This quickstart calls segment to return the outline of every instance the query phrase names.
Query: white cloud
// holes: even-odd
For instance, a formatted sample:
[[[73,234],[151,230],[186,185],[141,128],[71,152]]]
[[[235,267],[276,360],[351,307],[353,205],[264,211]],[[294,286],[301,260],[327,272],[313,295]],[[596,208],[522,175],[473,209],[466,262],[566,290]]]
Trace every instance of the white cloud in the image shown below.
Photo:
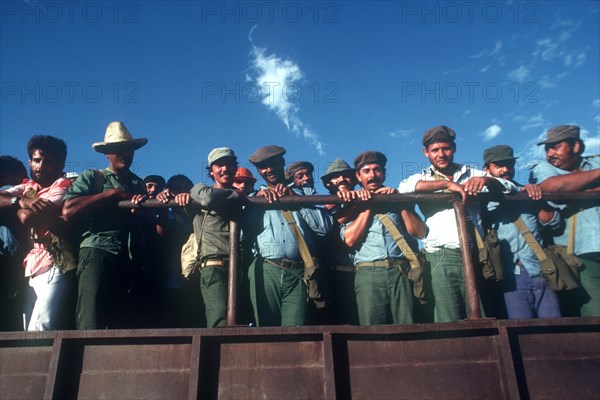
[[[529,76],[530,72],[528,68],[522,65],[520,67],[510,72],[508,75],[510,79],[518,81],[518,82],[522,82]]]
[[[401,128],[400,130],[396,130],[388,133],[388,137],[389,136],[393,138],[405,138],[410,136],[417,131],[415,130],[417,129],[402,130]]]
[[[480,68],[479,72],[487,72],[488,70],[491,66],[491,64],[488,64]]]
[[[469,115],[474,111],[477,109],[473,109],[471,108],[466,110],[465,110],[461,117],[461,118],[465,118]]]
[[[301,137],[316,149],[320,155],[324,155],[323,145],[317,133],[311,130],[299,117],[299,108],[297,104],[297,90],[299,83],[303,77],[303,73],[298,65],[292,61],[281,58],[274,54],[267,54],[266,48],[259,48],[253,44],[251,55],[251,71],[246,78],[260,88],[261,102],[270,110],[274,112],[285,125],[288,131],[297,137]],[[252,33],[255,28],[251,28],[249,39],[252,44]]]
[[[597,99],[592,102],[592,106],[596,108],[600,108],[600,98]]]
[[[550,61],[557,57],[561,55],[561,53],[559,50],[559,44],[551,39],[550,38],[546,38],[537,41],[537,45],[536,49],[533,53],[533,57],[539,58],[544,61]]]
[[[545,153],[544,146],[539,146],[536,144],[546,139],[546,130],[543,131],[533,138],[526,142],[523,148],[519,152],[520,161],[525,164],[523,167],[526,168],[530,165],[541,160],[545,160]]]
[[[499,125],[495,124],[490,126],[487,129],[479,134],[482,136],[484,141],[489,141],[495,138],[500,134],[502,129]]]
[[[544,125],[545,121],[542,113],[541,112],[529,118],[521,128],[522,131],[526,130],[539,127]]]
[[[580,134],[581,138],[584,142],[585,146],[585,150],[584,154],[589,155],[600,154],[600,135],[597,133],[594,137],[587,129],[581,128]]]

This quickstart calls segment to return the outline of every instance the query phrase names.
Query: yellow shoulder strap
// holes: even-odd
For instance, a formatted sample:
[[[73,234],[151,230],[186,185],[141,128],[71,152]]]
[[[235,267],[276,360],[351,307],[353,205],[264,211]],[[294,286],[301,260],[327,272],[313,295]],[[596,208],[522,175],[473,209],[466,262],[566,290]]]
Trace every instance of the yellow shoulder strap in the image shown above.
[[[281,210],[281,213],[286,221],[293,235],[299,250],[302,259],[304,263],[305,268],[311,268],[315,267],[314,261],[311,255],[306,243],[296,222],[293,216],[291,211],[287,210]]]
[[[412,268],[417,268],[421,266],[419,261],[416,255],[410,247],[407,242],[394,223],[387,214],[376,214],[377,217],[388,231],[402,252],[409,261]]]
[[[541,262],[546,261],[547,257],[538,241],[535,238],[520,216],[514,223],[518,228],[523,237],[525,238],[526,242],[530,247],[534,253],[536,257]]]

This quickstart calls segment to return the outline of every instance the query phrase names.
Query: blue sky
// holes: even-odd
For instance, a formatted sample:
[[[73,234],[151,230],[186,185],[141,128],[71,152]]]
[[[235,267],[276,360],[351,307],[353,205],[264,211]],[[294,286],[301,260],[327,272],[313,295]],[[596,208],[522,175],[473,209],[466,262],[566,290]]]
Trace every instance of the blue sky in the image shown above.
[[[600,5],[599,1],[471,2],[336,2],[106,1],[1,1],[0,76],[1,83],[0,152],[26,161],[26,141],[33,134],[50,134],[64,139],[68,145],[67,172],[106,166],[105,158],[91,149],[91,143],[102,141],[108,122],[123,120],[135,137],[147,137],[150,143],[136,153],[134,171],[139,175],[184,173],[194,181],[208,181],[204,171],[207,153],[214,147],[229,146],[235,150],[242,166],[248,166],[247,157],[260,146],[277,143],[287,149],[286,161],[308,160],[315,164],[317,178],[337,156],[351,162],[363,150],[380,150],[389,157],[387,186],[396,186],[400,180],[426,165],[420,140],[424,130],[443,123],[458,132],[456,161],[480,165],[483,149],[498,144],[512,145],[523,164],[544,157],[536,143],[548,128],[560,124],[580,124],[589,154],[600,153]],[[519,171],[518,180],[525,181],[526,173]]]

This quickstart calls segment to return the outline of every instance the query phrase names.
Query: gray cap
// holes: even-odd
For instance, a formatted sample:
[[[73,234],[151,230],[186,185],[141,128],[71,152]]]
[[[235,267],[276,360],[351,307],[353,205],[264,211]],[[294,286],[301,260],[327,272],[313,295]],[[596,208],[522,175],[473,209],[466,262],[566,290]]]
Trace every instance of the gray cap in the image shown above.
[[[387,157],[382,153],[378,151],[365,151],[357,156],[354,161],[354,168],[358,171],[363,165],[370,164],[378,164],[385,168],[387,161]]]
[[[237,160],[237,158],[233,150],[229,148],[225,147],[219,147],[221,148],[216,148],[210,151],[208,155],[208,162],[209,166],[213,164],[216,161],[222,158],[228,157],[232,157]]]
[[[270,145],[266,146],[260,148],[253,153],[248,159],[253,165],[259,164],[271,158],[282,156],[287,152],[284,148],[274,145]]]
[[[542,145],[552,143],[557,143],[569,139],[580,139],[580,130],[579,126],[571,125],[561,125],[554,127],[547,131],[547,139],[537,144]]]
[[[484,150],[483,156],[484,164],[487,164],[491,162],[498,162],[508,160],[515,160],[519,157],[514,157],[513,153],[513,149],[509,146],[505,145],[497,145]]]
[[[285,174],[286,180],[289,180],[293,178],[294,174],[298,171],[302,169],[308,169],[310,174],[314,171],[314,167],[313,164],[307,161],[298,161],[290,164],[287,169]]]
[[[448,127],[443,125],[431,128],[426,131],[423,136],[422,141],[423,146],[426,147],[431,143],[442,142],[453,143],[456,136],[455,131]]]
[[[327,168],[325,175],[321,176],[321,180],[326,183],[332,178],[344,172],[355,173],[355,169],[350,167],[350,165],[340,158],[336,158]]]

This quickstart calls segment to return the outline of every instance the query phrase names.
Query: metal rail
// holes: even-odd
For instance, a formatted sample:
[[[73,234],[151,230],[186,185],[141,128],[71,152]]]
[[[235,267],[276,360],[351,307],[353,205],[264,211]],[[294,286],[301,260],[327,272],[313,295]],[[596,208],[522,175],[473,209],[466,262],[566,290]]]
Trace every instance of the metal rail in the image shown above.
[[[454,209],[456,218],[462,259],[469,319],[477,320],[481,318],[481,312],[475,274],[475,264],[472,253],[465,210],[465,206],[457,194],[434,193],[421,194],[412,194],[375,195],[365,203],[374,205],[383,204],[395,204],[409,202],[446,202]],[[227,316],[227,326],[234,326],[238,323],[236,310],[237,300],[237,293],[240,227],[236,221],[230,221],[229,276]],[[243,199],[246,203],[270,209],[276,209],[324,204],[341,204],[345,202],[335,195],[316,195],[312,196],[295,196],[283,197],[272,203],[261,197],[250,197]],[[600,192],[574,192],[568,193],[554,192],[552,193],[543,193],[543,200],[584,203],[592,205],[600,205]],[[469,202],[492,200],[513,201],[519,201],[530,200],[526,192],[522,192],[514,195],[507,195],[487,193],[481,193],[475,198],[470,198]],[[127,199],[119,203],[120,208],[151,208],[180,207],[172,200],[167,203],[163,203],[156,200],[149,200],[137,206]]]

